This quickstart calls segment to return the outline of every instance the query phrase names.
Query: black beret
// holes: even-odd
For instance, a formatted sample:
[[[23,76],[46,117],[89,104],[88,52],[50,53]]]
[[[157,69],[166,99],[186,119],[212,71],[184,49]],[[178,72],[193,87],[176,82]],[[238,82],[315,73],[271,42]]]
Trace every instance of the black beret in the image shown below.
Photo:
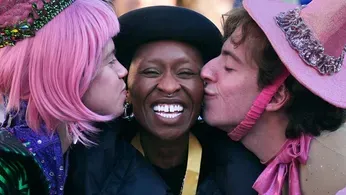
[[[206,17],[192,10],[180,7],[168,6],[152,6],[131,11],[119,17],[120,28],[120,32],[114,39],[116,50],[116,57],[127,69],[131,63],[133,57],[139,47],[144,44],[155,41],[166,40],[174,40],[192,45],[199,50],[203,58],[204,63],[219,55],[222,45],[222,35],[216,26]]]

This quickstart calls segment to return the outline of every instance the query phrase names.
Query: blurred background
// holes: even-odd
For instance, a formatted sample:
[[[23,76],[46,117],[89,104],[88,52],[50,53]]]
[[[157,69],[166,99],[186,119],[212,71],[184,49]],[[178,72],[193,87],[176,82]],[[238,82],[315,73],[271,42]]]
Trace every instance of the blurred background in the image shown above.
[[[196,11],[204,15],[208,18],[221,30],[221,16],[229,11],[234,7],[238,7],[242,5],[242,0],[113,0],[118,17],[127,12],[138,8],[157,5],[165,5],[180,6],[188,8]],[[307,4],[312,0],[281,0],[283,1],[296,4]],[[261,1],[257,0],[255,1]]]
[[[118,17],[125,13],[132,10],[143,7],[151,6],[156,5],[167,5],[180,6],[192,9],[206,16],[220,28],[221,28],[221,15],[232,9],[234,0],[113,0]]]
[[[120,16],[127,12],[138,8],[157,5],[163,5],[180,6],[188,8],[196,11],[204,15],[208,18],[221,30],[221,16],[229,11],[234,7],[238,7],[242,5],[242,0],[113,0],[113,3],[116,10],[118,16]],[[312,0],[281,0],[283,1],[296,4],[307,4]],[[0,99],[0,124],[4,119],[4,107]],[[261,1],[257,0],[255,1]]]

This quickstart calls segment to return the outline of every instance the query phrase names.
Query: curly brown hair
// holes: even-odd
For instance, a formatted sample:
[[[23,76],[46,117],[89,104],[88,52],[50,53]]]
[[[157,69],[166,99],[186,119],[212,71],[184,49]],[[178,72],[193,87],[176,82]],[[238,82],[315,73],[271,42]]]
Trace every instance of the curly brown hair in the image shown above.
[[[286,113],[289,119],[289,123],[286,132],[286,137],[290,138],[294,138],[298,137],[302,134],[310,134],[314,136],[319,136],[323,130],[333,131],[337,130],[345,121],[346,116],[344,109],[336,107],[323,100],[319,97],[315,95],[299,83],[293,76],[289,76],[285,81],[285,85],[290,94],[290,99],[285,106]],[[244,8],[240,7],[232,10],[223,16],[224,41],[226,41],[238,27],[241,28],[242,36],[236,43],[231,43],[238,45],[245,43],[249,52],[248,54],[256,63],[259,69],[257,82],[260,89],[271,84],[277,76],[278,76],[282,73],[284,66],[280,59],[262,30],[251,17]]]

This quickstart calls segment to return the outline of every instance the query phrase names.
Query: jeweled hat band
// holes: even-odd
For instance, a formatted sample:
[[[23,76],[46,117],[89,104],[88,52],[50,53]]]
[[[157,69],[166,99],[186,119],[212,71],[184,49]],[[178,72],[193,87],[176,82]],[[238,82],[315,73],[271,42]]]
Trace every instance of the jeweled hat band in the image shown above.
[[[8,27],[0,28],[0,48],[8,46],[14,46],[16,42],[23,40],[23,39],[35,36],[35,33],[39,30],[61,12],[76,0],[52,0],[49,2],[42,0],[43,4],[42,9],[38,9],[36,4],[32,4],[32,11],[30,14],[28,19],[32,19],[33,23],[29,23],[26,19],[25,21],[21,21],[17,24]]]
[[[331,75],[340,71],[346,52],[346,45],[344,48],[340,56],[336,57],[325,54],[324,48],[320,42],[314,36],[312,32],[309,28],[304,22],[304,21],[300,16],[301,9],[302,9],[306,6],[303,6],[287,12],[280,13],[280,15],[275,18],[277,24],[280,28],[285,34],[287,40],[291,47],[296,50],[303,61],[307,64],[313,67],[318,70],[320,74],[325,75]]]

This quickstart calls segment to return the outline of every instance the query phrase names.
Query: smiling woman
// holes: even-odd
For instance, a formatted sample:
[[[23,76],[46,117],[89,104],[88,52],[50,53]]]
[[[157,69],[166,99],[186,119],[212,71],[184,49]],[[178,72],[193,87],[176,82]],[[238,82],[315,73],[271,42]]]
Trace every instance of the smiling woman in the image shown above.
[[[200,176],[200,171],[202,152],[201,146],[195,135],[190,133],[192,127],[195,123],[200,112],[203,98],[203,82],[199,75],[201,69],[204,63],[217,55],[221,46],[221,36],[216,26],[203,16],[191,10],[175,7],[157,6],[136,10],[121,16],[120,22],[123,27],[123,31],[114,41],[120,45],[116,55],[119,61],[126,64],[129,68],[128,85],[128,102],[132,104],[135,120],[127,125],[138,134],[133,137],[129,137],[132,143],[149,161],[174,194],[196,194],[198,181],[207,183],[205,178]],[[146,37],[133,35],[130,37],[141,37],[131,41],[127,35],[136,32],[130,27],[139,23],[144,28],[139,28]],[[217,187],[210,181],[207,186],[209,192],[220,193]],[[198,31],[203,29],[203,33],[198,37],[192,38]],[[169,23],[171,31],[166,33],[167,26],[163,22]],[[137,19],[146,17],[144,22]],[[148,25],[153,22],[157,25]]]
[[[139,123],[151,134],[163,141],[179,139],[187,135],[188,130],[192,126],[200,112],[203,95],[203,83],[199,75],[203,63],[202,58],[198,50],[187,44],[175,41],[157,41],[141,46],[134,57],[130,69],[130,74],[128,78],[129,100],[132,104],[134,114]]]
[[[175,41],[156,41],[141,46],[134,57],[130,69],[131,74],[128,79],[129,95],[128,101],[132,103],[134,115],[141,126],[140,134],[133,140],[133,144],[147,157],[175,194],[179,194],[179,190],[184,190],[182,182],[185,174],[185,167],[184,163],[188,154],[189,132],[190,128],[195,122],[197,117],[200,112],[203,95],[203,83],[199,76],[199,73],[203,63],[202,58],[198,50],[187,44]],[[196,149],[200,149],[197,153],[197,162],[201,161],[201,149],[198,143]],[[196,190],[198,178],[194,183],[189,183],[191,188]],[[176,178],[167,178],[173,176],[173,171]]]
[[[120,17],[119,20],[122,30],[115,39],[115,43],[118,47],[116,58],[130,70],[127,80],[128,86],[128,95],[127,102],[132,105],[133,115],[132,121],[125,123],[124,128],[125,137],[152,165],[154,169],[169,187],[169,191],[175,194],[191,195],[196,194],[224,194],[218,187],[225,184],[217,183],[211,175],[215,165],[210,156],[213,146],[214,133],[205,125],[196,122],[201,110],[204,91],[203,81],[200,77],[200,72],[204,64],[220,53],[222,43],[221,34],[217,28],[210,20],[194,11],[183,8],[163,6],[154,6],[135,10]],[[239,178],[239,183],[231,182],[227,184],[233,186],[235,194],[248,194],[251,189],[251,179],[245,182]],[[252,161],[254,169],[249,170],[248,178],[255,172],[256,161]],[[253,160],[244,148],[240,148],[241,153]],[[235,162],[231,167],[235,167],[241,164],[247,164],[246,159],[239,164]],[[236,177],[240,175],[233,172]],[[256,177],[254,173],[253,182]]]

